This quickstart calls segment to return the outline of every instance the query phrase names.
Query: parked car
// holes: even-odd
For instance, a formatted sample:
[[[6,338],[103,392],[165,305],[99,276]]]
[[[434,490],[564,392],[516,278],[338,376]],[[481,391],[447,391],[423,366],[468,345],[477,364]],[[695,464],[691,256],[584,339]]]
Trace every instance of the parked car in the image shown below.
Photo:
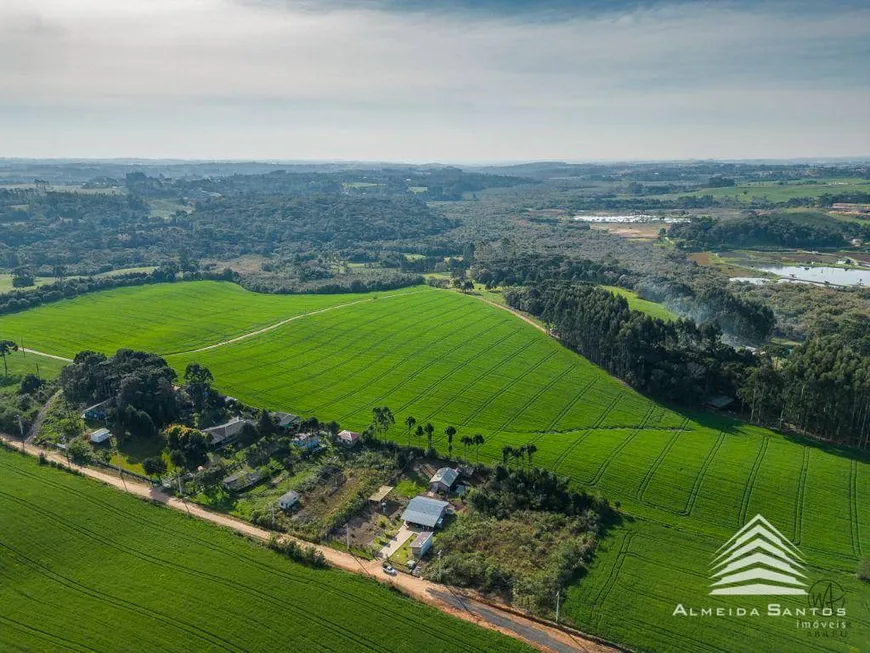
[[[389,564],[385,562],[382,566],[384,572],[389,575],[393,576],[397,575],[397,571]]]

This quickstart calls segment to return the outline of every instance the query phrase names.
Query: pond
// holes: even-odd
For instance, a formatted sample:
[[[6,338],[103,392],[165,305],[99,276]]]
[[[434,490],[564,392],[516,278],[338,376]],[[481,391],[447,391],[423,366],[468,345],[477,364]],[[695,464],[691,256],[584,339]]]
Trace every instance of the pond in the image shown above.
[[[834,267],[810,266],[756,266],[755,269],[769,272],[788,279],[805,281],[824,284],[828,283],[841,286],[852,286],[859,285],[870,286],[870,269],[850,269]]]

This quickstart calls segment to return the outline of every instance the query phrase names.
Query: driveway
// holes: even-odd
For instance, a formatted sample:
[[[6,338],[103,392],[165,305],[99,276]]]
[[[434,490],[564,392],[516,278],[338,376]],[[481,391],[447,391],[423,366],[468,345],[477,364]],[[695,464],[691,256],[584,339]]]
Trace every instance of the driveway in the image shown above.
[[[380,557],[385,560],[387,559],[399,550],[404,543],[413,536],[417,536],[417,532],[408,527],[407,525],[403,524],[397,534],[392,538],[388,544],[383,547],[379,554]]]

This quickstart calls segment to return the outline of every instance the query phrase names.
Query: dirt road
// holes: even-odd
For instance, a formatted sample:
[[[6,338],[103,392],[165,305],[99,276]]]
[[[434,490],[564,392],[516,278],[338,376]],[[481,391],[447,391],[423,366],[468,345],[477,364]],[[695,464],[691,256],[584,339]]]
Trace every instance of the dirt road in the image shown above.
[[[364,560],[342,551],[297,540],[300,544],[316,547],[330,565],[352,573],[366,575],[379,582],[395,586],[406,594],[454,616],[523,641],[539,650],[560,653],[572,653],[578,651],[589,653],[615,653],[621,649],[525,617],[492,604],[484,603],[459,595],[446,586],[401,573],[396,576],[388,576],[381,570],[381,562]],[[268,541],[272,532],[226,515],[209,511],[200,506],[169,495],[151,486],[100,470],[72,465],[82,474],[139,497],[154,501],[261,541]],[[62,455],[0,434],[0,438],[13,447],[35,456],[42,453],[48,458],[64,466],[68,463]],[[282,538],[297,539],[282,534]]]

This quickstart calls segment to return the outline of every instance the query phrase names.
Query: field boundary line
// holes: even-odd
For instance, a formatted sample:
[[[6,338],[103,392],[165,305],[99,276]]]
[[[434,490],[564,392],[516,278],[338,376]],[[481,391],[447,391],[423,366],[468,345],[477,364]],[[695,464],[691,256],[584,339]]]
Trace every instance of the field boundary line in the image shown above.
[[[367,298],[324,308],[293,316],[259,329],[216,343],[195,349],[189,350],[165,353],[162,357],[176,356],[199,353],[232,344],[278,328],[288,323],[312,316],[360,304],[378,300],[409,296],[431,291],[425,290],[393,294]]]
[[[857,492],[857,470],[858,472],[857,459],[852,458],[850,469],[850,481],[849,485],[850,503],[850,513],[851,533],[853,545],[853,551],[860,559],[861,555],[861,546],[859,534]]]
[[[68,363],[72,363],[73,359],[28,348],[21,348],[21,351],[27,354],[31,354],[57,360]]]
[[[640,425],[635,428],[627,437],[623,438],[620,442],[608,455],[602,462],[590,481],[586,484],[591,485],[597,485],[613,460],[620,454],[622,450],[636,438],[644,429],[646,423],[650,418],[657,406],[656,404],[652,404]],[[623,396],[624,395],[618,395],[617,400]],[[688,423],[688,418],[686,418],[684,423]],[[616,401],[611,408],[616,405]]]
[[[591,432],[588,428],[575,438],[575,439],[557,458],[554,462],[552,470],[554,474],[555,474],[568,455],[586,439]]]
[[[587,383],[566,405],[547,426],[543,431],[545,433],[553,432],[554,428],[559,422],[579,401],[586,393],[590,389],[596,384],[601,377],[596,375],[592,380]],[[565,429],[569,431],[574,429]]]
[[[589,428],[596,429],[600,427],[603,422],[621,400],[626,393],[623,391],[618,394],[605,409],[604,411]],[[641,424],[643,426],[650,416],[650,412],[655,408],[655,404],[650,408]]]
[[[639,501],[644,502],[643,496],[658,468],[668,454],[676,444],[681,435],[686,431],[678,429],[671,437],[653,463],[648,469],[637,490],[636,497]]]

